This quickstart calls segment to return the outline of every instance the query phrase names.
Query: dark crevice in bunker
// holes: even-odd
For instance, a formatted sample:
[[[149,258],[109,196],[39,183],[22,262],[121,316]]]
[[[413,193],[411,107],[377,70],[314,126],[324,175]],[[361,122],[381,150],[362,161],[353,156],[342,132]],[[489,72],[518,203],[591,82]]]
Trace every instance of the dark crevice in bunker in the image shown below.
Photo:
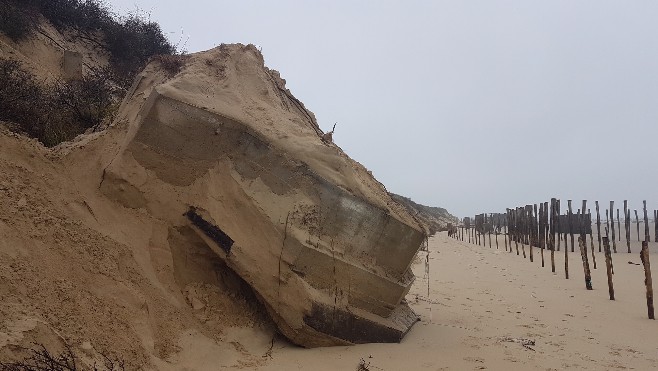
[[[232,239],[217,226],[210,223],[201,217],[196,211],[194,207],[190,206],[190,209],[184,214],[192,223],[194,225],[204,232],[204,233],[221,247],[227,254],[230,253],[231,248],[234,242]]]
[[[312,328],[318,331],[356,344],[367,343],[399,343],[406,333],[384,325],[379,324],[344,310],[321,304],[314,303],[310,314],[304,316],[304,322]]]

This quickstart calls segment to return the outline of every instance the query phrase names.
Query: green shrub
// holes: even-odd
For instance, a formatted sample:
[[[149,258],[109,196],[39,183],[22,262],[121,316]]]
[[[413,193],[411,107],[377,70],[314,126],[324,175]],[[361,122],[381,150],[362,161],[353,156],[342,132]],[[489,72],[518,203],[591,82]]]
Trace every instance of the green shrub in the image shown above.
[[[101,365],[94,363],[91,367],[80,363],[80,359],[73,351],[71,346],[66,344],[64,350],[60,354],[52,353],[42,344],[35,344],[33,348],[29,349],[22,349],[28,353],[25,358],[19,361],[7,363],[0,361],[0,371],[124,371],[126,368],[124,360],[120,358],[111,356],[101,353],[103,360]]]
[[[34,26],[34,18],[30,13],[27,8],[20,7],[7,0],[0,0],[0,31],[15,41],[20,41],[30,35]]]
[[[127,88],[135,76],[144,66],[151,56],[158,55],[171,55],[176,53],[176,48],[170,44],[158,24],[135,14],[120,18],[113,14],[104,1],[98,0],[0,0],[1,9],[0,30],[13,39],[17,40],[26,36],[37,26],[35,14],[41,14],[56,28],[61,31],[73,30],[83,35],[86,39],[93,40],[108,51],[110,55],[110,63],[116,76],[118,83]]]
[[[119,100],[124,91],[113,83],[113,76],[105,69],[96,69],[79,81],[58,81],[52,84],[42,85],[28,72],[22,69],[20,63],[10,60],[0,59],[0,120],[14,123],[26,135],[36,138],[47,146],[52,146],[71,139],[89,129],[111,121],[115,115]]]
[[[18,62],[0,59],[0,120],[9,122],[26,134],[39,140],[46,146],[52,146],[75,137],[88,129],[112,120],[123,92],[129,87],[135,76],[151,58],[156,57],[169,73],[177,73],[182,66],[184,58],[176,54],[176,48],[172,46],[162,32],[158,24],[135,14],[122,18],[115,16],[103,0],[0,0],[0,31],[17,42],[25,38],[38,26],[39,13],[62,33],[72,31],[88,40],[92,40],[110,53],[110,67],[106,69],[96,69],[78,81],[60,81],[50,84],[43,84],[22,68]]]

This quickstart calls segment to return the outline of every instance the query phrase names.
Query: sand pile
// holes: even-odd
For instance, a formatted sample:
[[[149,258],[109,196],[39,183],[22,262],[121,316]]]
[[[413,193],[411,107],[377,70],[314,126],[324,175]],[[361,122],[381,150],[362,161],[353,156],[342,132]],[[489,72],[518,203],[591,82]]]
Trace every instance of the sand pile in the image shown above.
[[[122,105],[119,116],[111,127],[50,150],[6,131],[0,132],[0,275],[0,360],[23,356],[21,347],[37,342],[58,350],[69,344],[89,363],[105,354],[120,356],[132,367],[167,369],[203,369],[225,365],[251,368],[263,363],[276,327],[295,343],[309,346],[399,340],[417,318],[403,301],[414,279],[409,266],[423,239],[422,227],[394,201],[365,168],[347,157],[335,144],[324,142],[314,116],[288,91],[278,73],[264,67],[261,54],[252,46],[228,45],[188,57],[180,71],[168,71],[155,60],[136,81]]]

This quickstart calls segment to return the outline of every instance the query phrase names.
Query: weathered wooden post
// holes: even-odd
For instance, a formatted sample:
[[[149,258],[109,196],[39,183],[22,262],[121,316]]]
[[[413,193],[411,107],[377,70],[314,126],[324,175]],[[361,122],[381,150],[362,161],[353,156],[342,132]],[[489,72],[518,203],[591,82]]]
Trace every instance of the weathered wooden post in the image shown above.
[[[567,223],[572,240],[572,252],[573,250],[573,234],[572,229],[573,227],[571,222],[572,218],[571,200],[568,200],[567,221]],[[568,249],[566,237],[566,233],[565,236],[565,243],[564,256],[565,274],[565,278],[569,280],[569,276],[568,263],[569,263],[568,256]]]
[[[491,218],[493,215],[494,214],[489,214],[489,224],[487,224],[487,229],[489,233],[489,248],[491,248],[491,231],[493,228],[493,219]]]
[[[500,214],[497,214],[496,221],[495,236],[496,248],[499,249],[499,247],[498,236],[501,230],[500,221]]]
[[[650,266],[648,245],[648,241],[643,241],[640,255],[642,264],[643,264],[645,275],[646,297],[647,302],[648,318],[651,319],[655,319],[654,314],[653,298],[652,281]]]
[[[526,205],[522,208],[522,212],[524,216],[523,221],[524,219],[524,232],[526,243],[529,248],[528,255],[531,262],[533,262],[533,258],[532,235],[532,224],[531,220],[532,216],[532,205]]]
[[[517,239],[520,240],[522,253],[524,259],[526,258],[526,254],[524,240],[524,228],[523,217],[524,209],[520,207],[516,207],[517,227]]]
[[[571,245],[571,252],[574,252],[574,243],[575,245],[573,229],[574,228],[573,224],[573,214],[571,204],[571,200],[568,200],[568,225],[570,237]],[[565,242],[565,247],[566,245],[566,240]]]
[[[606,264],[606,270],[608,281],[609,294],[610,300],[615,300],[613,283],[612,276],[612,259],[609,242],[608,237],[602,237],[605,254]]]
[[[549,225],[549,202],[547,201],[548,202],[544,202],[544,225],[545,229],[544,231],[545,243],[545,247],[548,248]]]
[[[638,213],[636,209],[634,209],[634,211],[636,219],[636,223],[637,235],[638,241],[640,241],[640,235],[639,222]]]
[[[600,218],[599,205],[598,201],[595,201],[597,218],[597,233],[598,247],[598,251],[600,252],[602,251],[601,248],[602,247],[601,242],[601,222]]]
[[[593,232],[591,215],[591,210],[587,208],[587,214],[588,220],[587,218],[587,223],[589,223],[588,227],[590,239],[592,255],[592,257],[594,269],[596,269],[595,252],[595,248],[593,236]]]
[[[555,261],[554,257],[555,247],[556,219],[556,207],[557,201],[554,197],[551,200],[550,218],[551,216],[550,223],[549,246],[551,253],[551,262],[552,272],[555,273]]]
[[[648,217],[646,204],[646,200],[644,200],[643,203],[644,218],[645,228],[645,241],[650,242],[650,237],[648,221]]]
[[[561,237],[560,230],[561,232],[560,214],[560,201],[559,198],[556,202],[556,207],[557,213],[555,223],[556,232],[557,236],[557,251],[560,251],[561,245]]]
[[[611,233],[611,237],[613,249],[614,253],[617,253],[615,235],[614,211],[614,201],[610,201],[610,215]]]
[[[516,254],[518,257],[519,253],[519,224],[518,207],[513,209],[512,212],[512,220],[514,220],[514,245],[516,248]]]
[[[585,279],[586,289],[588,290],[592,290],[591,272],[590,271],[587,255],[587,248],[585,242],[584,243],[581,235],[578,239],[583,265]]]
[[[591,227],[591,220],[586,220],[586,215],[585,213],[587,201],[583,199],[578,226],[580,227],[580,235],[578,239],[582,259],[585,278],[586,290],[592,290],[591,273],[587,254],[586,223],[590,223]]]
[[[624,200],[624,205],[625,227],[625,234],[627,246],[627,252],[631,254],[630,241],[630,230],[629,215],[627,205],[627,200]]]
[[[506,223],[505,223],[506,225],[504,226],[505,230],[504,236],[505,250],[508,251],[507,248],[507,235],[509,230],[510,229],[506,226],[509,225],[509,219],[508,210],[510,209],[507,209],[505,219]],[[511,247],[511,242],[510,245]]]
[[[620,214],[620,210],[618,207],[616,210],[617,220],[617,224],[618,238],[619,242],[621,242],[621,234],[620,221],[620,217],[619,212]]]
[[[653,235],[655,240],[653,241],[658,242],[658,210],[654,210],[653,213]]]
[[[541,259],[542,267],[545,267],[544,253],[545,243],[545,232],[544,215],[545,213],[544,208],[544,204],[540,202],[539,207],[539,244],[541,256]]]
[[[538,209],[537,204],[534,204],[532,216],[532,226],[533,242],[538,249],[539,247],[539,232],[538,227],[539,229],[538,214]],[[533,257],[532,254],[532,249],[531,251],[531,262]]]

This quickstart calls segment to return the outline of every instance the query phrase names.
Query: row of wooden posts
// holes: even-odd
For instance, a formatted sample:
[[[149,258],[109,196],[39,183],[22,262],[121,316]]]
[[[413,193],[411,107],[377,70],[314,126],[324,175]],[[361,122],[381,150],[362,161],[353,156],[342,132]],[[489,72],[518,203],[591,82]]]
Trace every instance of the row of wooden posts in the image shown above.
[[[592,262],[595,270],[597,267],[591,217],[586,200],[582,200],[582,208],[573,214],[571,200],[567,200],[567,215],[560,215],[560,200],[553,198],[548,202],[509,209],[503,214],[479,214],[472,220],[466,217],[460,226],[449,226],[449,236],[464,241],[466,237],[468,242],[485,246],[487,234],[489,247],[492,248],[492,232],[495,236],[495,247],[499,248],[498,235],[503,234],[505,249],[512,254],[515,248],[517,254],[534,261],[533,247],[540,248],[541,266],[545,266],[544,250],[549,250],[552,273],[556,271],[555,262],[555,251],[561,251],[561,234],[564,234],[565,276],[569,280],[569,267],[567,235],[570,235],[571,252],[574,252],[575,239],[573,234],[578,234],[578,243],[581,255],[586,289],[592,291],[592,281],[587,246],[587,233],[590,237]],[[615,231],[614,201],[610,201],[610,208],[606,210],[605,236],[600,235],[602,224],[599,209],[599,203],[595,200],[598,250],[604,252],[610,300],[615,300],[613,281],[614,270],[612,252],[617,253],[616,238],[616,230],[619,231],[619,241],[621,241],[621,232],[619,209],[617,209],[617,227]],[[640,257],[644,268],[648,317],[654,320],[653,291],[649,257],[648,242],[651,241],[646,201],[643,201],[644,221],[645,230]],[[631,216],[627,201],[624,200],[624,222],[627,252],[631,254]],[[654,210],[655,241],[658,242],[658,210]],[[638,238],[640,242],[640,234],[638,214],[635,209]],[[503,233],[503,229],[507,228],[507,233]],[[526,253],[526,244],[528,248],[528,257]]]

